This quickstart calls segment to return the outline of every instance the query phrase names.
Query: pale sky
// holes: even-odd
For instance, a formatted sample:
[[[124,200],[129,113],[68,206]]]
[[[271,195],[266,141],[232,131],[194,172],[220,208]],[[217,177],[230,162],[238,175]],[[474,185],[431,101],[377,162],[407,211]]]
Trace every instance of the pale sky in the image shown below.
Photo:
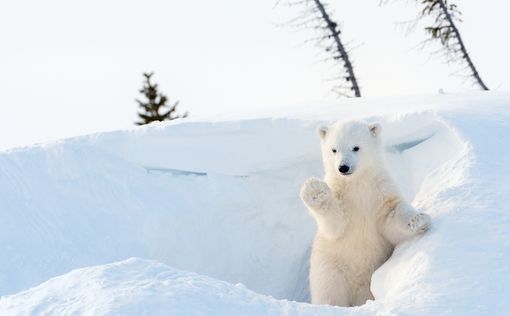
[[[277,26],[296,15],[296,10],[283,6],[274,7],[275,0],[244,1],[234,0],[162,1],[120,1],[19,0],[0,2],[0,149],[4,149],[95,132],[133,127],[138,107],[134,100],[142,83],[142,71],[156,71],[155,80],[170,100],[181,100],[180,111],[189,111],[192,117],[218,116],[222,113],[241,113],[255,109],[307,104],[336,100],[341,107],[342,101],[330,92],[332,83],[327,80],[335,74],[331,64],[322,63],[323,53],[312,44],[304,44],[312,32]],[[328,0],[335,12],[334,17],[341,22],[344,40],[352,47],[351,54],[363,96],[372,97],[418,94],[435,94],[440,88],[450,93],[477,89],[462,78],[449,76],[459,68],[446,65],[440,57],[430,58],[430,52],[438,48],[415,49],[424,38],[421,24],[407,37],[397,23],[415,18],[419,9],[413,0],[397,0],[381,7],[378,0],[364,1]],[[510,82],[508,78],[510,47],[508,40],[510,3],[504,0],[484,1],[457,0],[465,21],[459,27],[472,57],[487,85],[494,90],[510,90]]]

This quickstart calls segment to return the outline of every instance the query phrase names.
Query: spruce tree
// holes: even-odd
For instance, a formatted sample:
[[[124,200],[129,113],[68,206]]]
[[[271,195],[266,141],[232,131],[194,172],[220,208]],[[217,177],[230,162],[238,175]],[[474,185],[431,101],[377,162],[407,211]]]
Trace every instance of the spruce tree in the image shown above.
[[[451,3],[447,0],[420,0],[424,7],[421,13],[422,17],[431,15],[434,19],[434,24],[425,28],[426,32],[429,33],[431,40],[439,40],[444,49],[445,55],[448,62],[458,62],[463,64],[463,68],[467,70],[469,75],[482,90],[490,90],[482,79],[468,52],[459,30],[454,21],[461,22],[460,16],[461,14],[456,4]]]
[[[141,121],[134,123],[141,126],[156,121],[172,120],[187,117],[188,113],[187,112],[182,115],[176,115],[176,108],[179,103],[179,100],[170,106],[167,104],[168,98],[163,94],[158,91],[158,84],[154,84],[150,81],[154,73],[143,73],[144,78],[143,88],[138,91],[148,100],[142,101],[136,98],[136,101],[142,109],[143,113],[137,113],[141,120]]]

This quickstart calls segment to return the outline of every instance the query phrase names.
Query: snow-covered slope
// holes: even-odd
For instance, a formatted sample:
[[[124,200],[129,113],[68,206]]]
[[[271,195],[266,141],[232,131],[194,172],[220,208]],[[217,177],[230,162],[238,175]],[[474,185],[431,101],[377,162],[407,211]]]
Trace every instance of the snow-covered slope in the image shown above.
[[[23,292],[6,300],[0,308],[2,315],[10,313],[56,315],[103,315],[107,314],[120,315],[254,315],[315,315],[317,308],[309,304],[289,302],[254,293],[241,284],[236,285],[188,272],[176,270],[157,262],[131,258],[121,262],[75,270],[65,275],[57,277],[29,291]],[[322,315],[335,315],[338,311],[332,307],[321,307]]]
[[[485,93],[453,96],[444,95],[418,98],[350,101],[346,104],[299,107],[273,113],[225,119],[185,121],[82,137],[55,143],[15,150],[0,154],[0,296],[0,314],[134,314],[217,315],[408,314],[503,314],[509,309],[510,215],[509,197],[510,117],[510,94]],[[315,227],[298,196],[300,186],[306,177],[323,175],[315,127],[330,121],[352,118],[382,122],[387,148],[388,165],[407,197],[433,217],[433,228],[426,236],[401,245],[387,263],[374,274],[372,285],[376,300],[358,308],[335,308],[291,302],[285,300],[308,301],[307,273],[309,250]]]

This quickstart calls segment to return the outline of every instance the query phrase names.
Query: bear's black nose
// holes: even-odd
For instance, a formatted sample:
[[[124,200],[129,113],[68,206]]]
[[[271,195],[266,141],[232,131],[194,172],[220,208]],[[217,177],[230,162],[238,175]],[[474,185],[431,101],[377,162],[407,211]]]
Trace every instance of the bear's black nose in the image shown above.
[[[339,167],[339,171],[343,174],[347,173],[349,171],[350,167],[346,165],[342,165]]]

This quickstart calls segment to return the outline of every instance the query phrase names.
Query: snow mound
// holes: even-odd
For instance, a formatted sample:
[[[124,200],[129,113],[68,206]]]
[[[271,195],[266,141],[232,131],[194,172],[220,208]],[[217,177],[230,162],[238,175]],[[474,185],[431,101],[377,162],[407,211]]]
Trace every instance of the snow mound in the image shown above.
[[[510,307],[503,294],[507,292],[510,251],[509,181],[500,175],[508,174],[509,143],[503,138],[510,134],[510,94],[486,94],[467,96],[443,96],[411,101],[402,99],[392,106],[380,106],[388,101],[360,102],[358,107],[323,106],[298,109],[267,118],[162,124],[133,130],[94,135],[0,154],[0,231],[2,258],[0,262],[0,296],[0,310],[8,314],[40,314],[43,310],[54,314],[165,314],[194,315],[262,315],[322,313],[374,314],[407,313],[429,315],[444,311],[454,314],[493,314]],[[388,167],[413,205],[433,216],[433,229],[423,237],[403,244],[373,276],[372,287],[376,300],[357,308],[335,308],[290,302],[281,299],[307,302],[309,298],[307,279],[308,259],[315,226],[298,196],[300,186],[307,177],[322,175],[319,145],[314,129],[333,120],[354,118],[381,122],[386,143]],[[134,259],[108,264],[131,257],[149,258],[156,261]],[[62,275],[29,290],[16,294],[58,275]],[[64,274],[73,269],[105,264]]]
[[[132,258],[121,262],[75,270],[65,275],[51,279],[39,286],[10,297],[8,301],[4,300],[0,301],[0,313],[4,315],[13,313],[55,315],[227,315],[254,315],[314,315],[315,309],[310,304],[299,304],[278,300],[252,292],[241,284],[236,285],[188,272],[176,270],[157,262]],[[335,315],[339,310],[332,307],[322,307],[321,312],[325,315]]]

